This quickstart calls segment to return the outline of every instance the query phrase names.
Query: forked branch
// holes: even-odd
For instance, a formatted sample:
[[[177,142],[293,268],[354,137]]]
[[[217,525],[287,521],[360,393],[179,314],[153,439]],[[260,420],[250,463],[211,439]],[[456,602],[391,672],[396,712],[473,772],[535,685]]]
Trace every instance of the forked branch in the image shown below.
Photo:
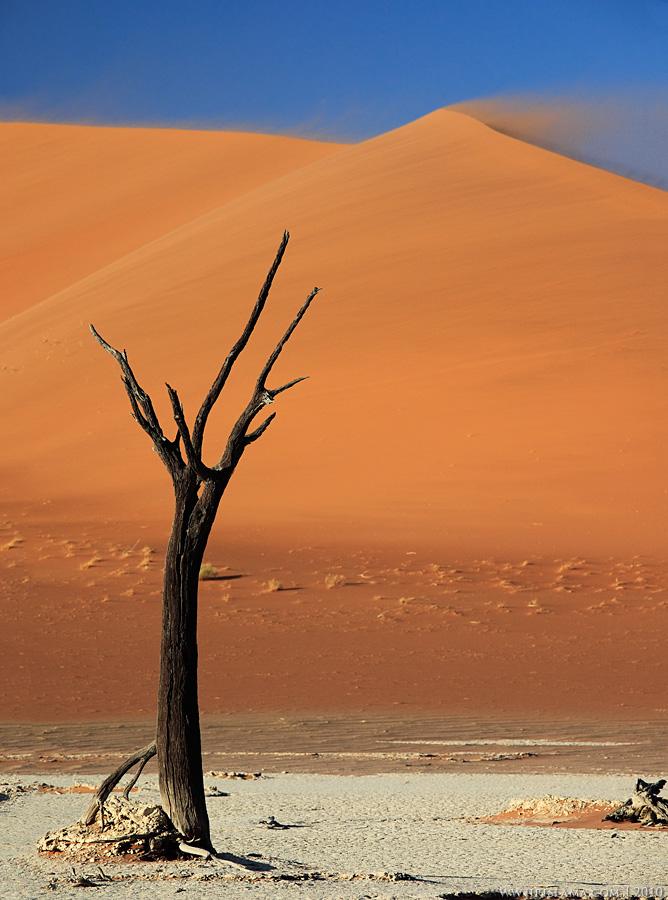
[[[234,468],[246,446],[255,441],[265,432],[274,417],[273,413],[249,434],[249,429],[255,416],[278,395],[304,380],[306,376],[294,379],[277,388],[267,389],[266,381],[281,352],[320,289],[313,289],[264,365],[257,380],[251,399],[231,430],[225,449],[217,464],[211,469],[202,462],[203,437],[208,418],[226,383],[235,362],[247,344],[263,310],[277,270],[282,260],[289,238],[289,233],[285,231],[274,260],[243,332],[230,351],[200,408],[191,432],[186,422],[182,405],[176,389],[166,384],[177,429],[177,438],[170,442],[165,436],[159,422],[150,397],[139,385],[129,363],[126,351],[118,351],[104,340],[91,324],[90,329],[94,338],[118,363],[122,372],[122,379],[131,404],[133,416],[145,432],[150,436],[161,459],[174,477],[187,466],[200,481],[214,481],[220,478],[221,469]],[[181,441],[187,458],[184,462],[179,445]]]
[[[94,338],[118,363],[121,369],[123,382],[130,401],[133,417],[152,440],[158,453],[168,469],[183,468],[184,464],[178,446],[178,441],[171,442],[165,436],[156,414],[150,397],[140,386],[129,363],[126,351],[118,351],[101,337],[91,323],[89,327]]]
[[[277,270],[281,262],[290,237],[289,232],[285,230],[277,252],[247,323],[241,335],[230,351],[200,408],[193,427],[192,442],[197,452],[201,455],[204,432],[208,417],[221,392],[225,385],[234,364],[248,342],[263,310]]]
[[[321,289],[316,287],[310,293],[302,306],[265,364],[261,372],[256,385],[255,393],[261,392],[265,390],[266,380],[284,347],[311,304],[313,300]],[[286,384],[281,387],[268,392],[272,399],[280,393],[288,389],[309,376],[303,376],[292,381]]]
[[[270,415],[259,427],[249,434],[248,430],[255,416],[267,405],[273,403],[275,397],[309,377],[305,376],[294,379],[278,388],[270,389],[266,388],[266,380],[285,345],[310,306],[313,300],[321,289],[316,287],[310,293],[302,306],[264,365],[256,382],[251,399],[231,430],[225,449],[214,469],[218,470],[236,466],[246,446],[259,438],[274,419],[275,414]]]
[[[185,418],[182,404],[178,395],[177,391],[168,384],[166,384],[172,407],[174,419],[185,450],[188,463],[202,481],[215,477],[215,473],[206,466],[203,462],[200,455],[193,446],[190,433]]]

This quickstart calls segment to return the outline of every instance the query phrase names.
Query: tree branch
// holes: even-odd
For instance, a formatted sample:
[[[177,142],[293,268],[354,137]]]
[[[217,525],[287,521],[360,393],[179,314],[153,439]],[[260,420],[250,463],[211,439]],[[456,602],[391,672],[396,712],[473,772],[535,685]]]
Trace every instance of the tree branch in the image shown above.
[[[289,240],[289,232],[285,231],[274,260],[259,294],[258,298],[245,327],[241,335],[229,353],[201,406],[193,426],[192,441],[195,450],[201,455],[205,427],[210,413],[220,394],[225,385],[234,364],[246,345],[263,310],[277,270],[281,262]]]
[[[109,344],[101,337],[91,323],[89,327],[94,338],[117,362],[121,369],[123,382],[130,401],[133,417],[152,440],[160,458],[170,471],[184,467],[184,463],[179,450],[178,443],[169,441],[165,436],[161,427],[150,397],[141,387],[138,383],[128,360],[126,350],[118,351]]]
[[[219,470],[236,466],[246,446],[260,437],[273,419],[275,414],[271,416],[249,435],[247,433],[253,419],[264,406],[273,403],[275,396],[302,381],[308,376],[297,378],[276,389],[266,389],[266,380],[282,350],[321,288],[314,288],[311,292],[263,367],[257,380],[251,399],[231,430],[224,452],[213,468]]]
[[[262,370],[258,379],[256,391],[265,389],[266,380],[285,345],[308,309],[316,295],[320,292],[321,288],[314,287],[304,303],[270,356]],[[277,393],[290,387],[302,379],[298,379],[278,390]]]
[[[234,364],[248,342],[263,310],[271,287],[289,240],[289,233],[285,231],[274,260],[243,332],[229,353],[199,410],[191,433],[186,422],[182,406],[176,390],[167,385],[174,418],[178,430],[176,440],[170,441],[165,437],[152,404],[150,396],[140,387],[128,362],[126,351],[118,351],[105,341],[91,324],[90,329],[94,338],[118,363],[121,369],[123,382],[130,401],[133,416],[142,428],[151,438],[160,457],[173,476],[186,467],[179,445],[182,440],[188,466],[201,481],[219,478],[221,469],[235,467],[246,446],[260,438],[274,417],[274,413],[249,435],[248,430],[254,418],[264,406],[273,403],[275,397],[304,380],[306,376],[296,378],[275,389],[267,389],[266,381],[283,349],[321,288],[316,287],[310,293],[295,317],[267,360],[260,373],[250,400],[231,431],[224,451],[217,464],[211,469],[202,462],[202,449],[204,432],[209,415],[225,385]]]
[[[183,407],[179,397],[177,391],[168,384],[166,384],[172,407],[174,419],[178,429],[179,436],[183,442],[184,447],[188,463],[200,479],[205,480],[209,478],[215,477],[215,473],[203,463],[200,455],[193,446],[189,430],[184,416]]]
[[[265,419],[257,429],[245,436],[245,444],[247,445],[257,440],[266,430],[276,416],[276,413],[273,413]]]
[[[289,389],[302,381],[307,380],[309,376],[303,376],[292,380],[279,388],[268,391],[272,398],[276,397],[279,394]]]
[[[89,826],[94,822],[98,810],[102,811],[104,803],[123,776],[138,763],[142,763],[137,778],[148,760],[155,756],[157,751],[155,741],[135,753],[127,759],[109,776],[103,782],[94,796],[87,810],[81,820],[82,824]],[[130,788],[137,781],[136,777],[131,783]]]

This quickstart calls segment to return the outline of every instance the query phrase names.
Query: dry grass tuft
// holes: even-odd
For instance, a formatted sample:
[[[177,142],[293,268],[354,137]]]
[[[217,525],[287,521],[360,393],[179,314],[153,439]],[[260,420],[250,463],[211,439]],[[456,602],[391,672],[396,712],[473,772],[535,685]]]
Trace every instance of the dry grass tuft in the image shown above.
[[[527,605],[527,614],[530,615],[543,614],[551,612],[548,608],[541,606],[538,600],[534,597]]]
[[[331,589],[345,584],[345,578],[342,574],[327,573],[324,578],[324,584],[327,589]]]
[[[13,549],[23,542],[25,540],[19,536],[15,536],[7,542],[4,545],[0,546],[0,550],[7,551]]]
[[[212,580],[218,577],[218,569],[209,563],[203,563],[200,568],[199,575],[199,580]]]
[[[265,592],[275,592],[283,590],[283,583],[276,579],[270,579],[265,585]]]
[[[130,557],[134,551],[139,541],[136,541],[134,545],[130,548],[128,548],[120,552],[119,556],[122,560]]]
[[[149,570],[150,564],[151,556],[157,551],[145,545],[141,552],[141,558],[138,567],[144,570]]]
[[[89,560],[81,564],[79,567],[82,571],[90,568],[101,562],[102,562],[102,557],[94,556]]]

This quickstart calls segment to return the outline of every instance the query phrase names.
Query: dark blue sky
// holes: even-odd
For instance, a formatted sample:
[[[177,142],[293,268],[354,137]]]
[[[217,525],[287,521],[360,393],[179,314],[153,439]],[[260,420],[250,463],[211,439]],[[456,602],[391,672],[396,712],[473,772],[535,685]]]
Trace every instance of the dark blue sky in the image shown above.
[[[668,86],[668,2],[664,0],[283,0],[27,0],[0,0],[0,112],[3,118],[138,124],[173,124],[324,135],[356,140],[389,130],[440,107],[474,98],[520,93],[585,95],[627,89]]]

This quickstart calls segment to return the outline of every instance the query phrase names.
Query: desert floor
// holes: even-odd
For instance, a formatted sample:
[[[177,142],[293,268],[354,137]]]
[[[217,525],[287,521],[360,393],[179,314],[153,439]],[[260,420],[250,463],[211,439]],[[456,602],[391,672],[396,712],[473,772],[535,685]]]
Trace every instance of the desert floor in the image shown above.
[[[400,774],[350,776],[279,774],[244,780],[210,772],[205,783],[219,792],[208,800],[213,839],[223,858],[172,863],[112,862],[101,865],[79,860],[75,867],[56,856],[38,856],[34,845],[45,832],[73,823],[80,816],[88,798],[74,784],[82,780],[62,775],[43,781],[13,778],[4,784],[0,812],[3,828],[0,863],[3,896],[79,896],[73,879],[85,875],[107,897],[166,897],[182,890],[197,898],[225,896],[332,898],[400,898],[406,900],[442,897],[456,891],[502,891],[512,896],[664,896],[666,888],[666,833],[654,830],[634,831],[497,825],[484,819],[523,798],[565,797],[586,798],[602,803],[620,800],[628,791],[628,779],[611,776],[424,774],[406,771]],[[142,804],[154,805],[160,800],[155,779],[149,776],[134,797]],[[270,815],[285,828],[267,828]]]
[[[200,698],[204,714],[294,711],[424,713],[438,716],[662,722],[666,717],[662,645],[668,619],[668,564],[659,558],[534,558],[461,560],[406,544],[374,551],[309,544],[258,532],[250,536],[213,537],[207,558],[219,573],[200,587]],[[51,722],[149,719],[155,711],[163,539],[129,527],[127,541],[110,543],[108,524],[54,523],[42,528],[27,518],[2,521],[0,568],[3,628],[0,658],[0,719],[5,722]]]

